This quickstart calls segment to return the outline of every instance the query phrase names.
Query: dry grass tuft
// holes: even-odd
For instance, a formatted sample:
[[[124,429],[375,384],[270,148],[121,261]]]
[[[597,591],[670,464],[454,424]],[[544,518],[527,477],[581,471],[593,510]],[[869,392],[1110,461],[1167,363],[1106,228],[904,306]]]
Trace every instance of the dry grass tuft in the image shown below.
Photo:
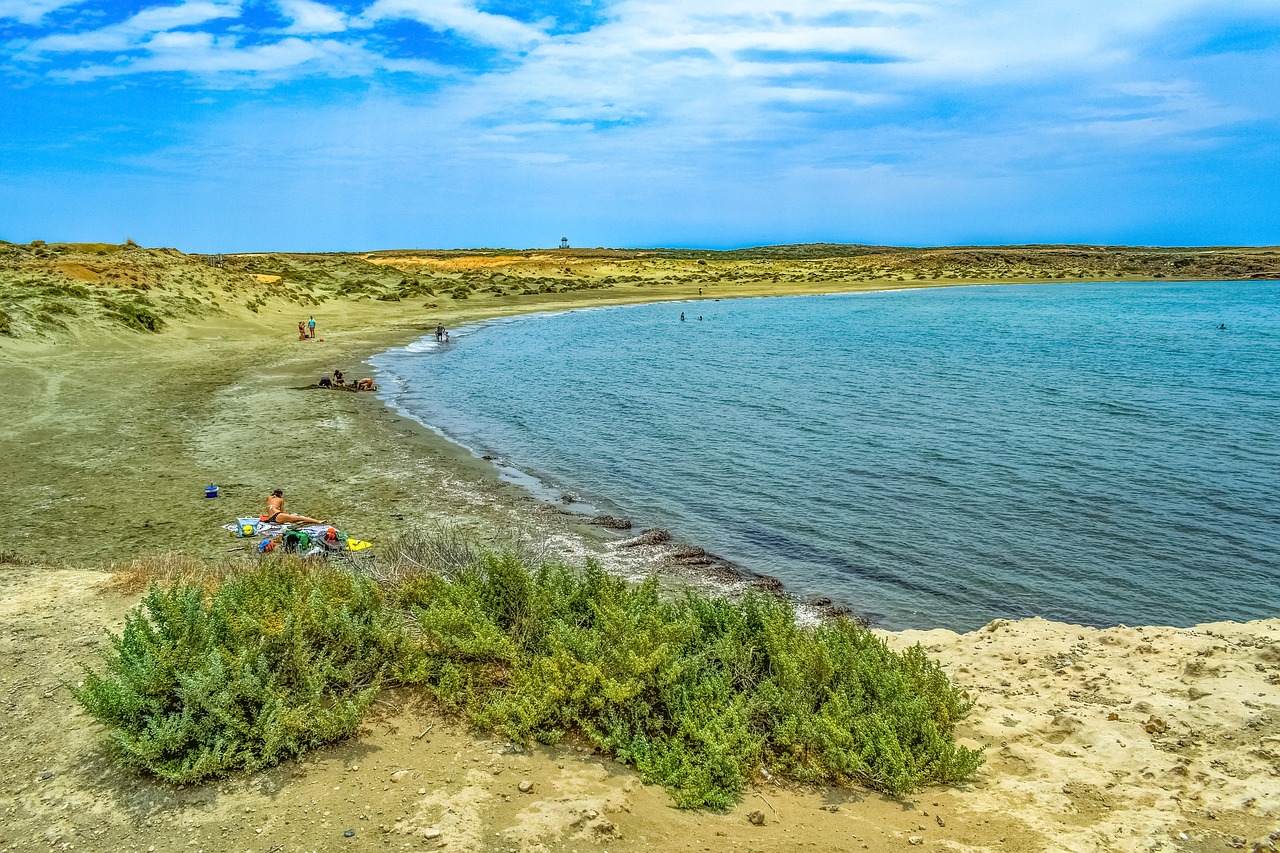
[[[110,579],[104,584],[105,588],[128,594],[141,594],[153,583],[167,588],[176,584],[199,587],[211,594],[238,568],[238,564],[231,561],[213,564],[180,552],[169,552],[139,557],[122,567],[112,566]]]
[[[428,529],[411,531],[379,544],[376,559],[364,569],[374,580],[384,587],[401,585],[412,578],[428,572],[453,578],[459,571],[475,565],[485,553],[513,554],[531,565],[541,564],[550,558],[550,543],[528,533],[512,529],[489,534],[484,542],[477,540],[474,535],[453,524],[443,524]]]

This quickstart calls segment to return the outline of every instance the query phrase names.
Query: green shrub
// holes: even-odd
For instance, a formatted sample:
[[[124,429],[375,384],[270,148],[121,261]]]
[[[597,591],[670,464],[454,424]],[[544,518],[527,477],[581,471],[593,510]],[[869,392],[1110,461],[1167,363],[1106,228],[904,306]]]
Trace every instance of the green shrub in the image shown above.
[[[450,579],[425,574],[400,590],[401,601],[413,608],[422,655],[400,674],[404,681],[426,685],[444,705],[466,713],[479,726],[519,741],[555,742],[568,731],[578,731],[599,748],[636,767],[647,780],[665,785],[680,807],[728,807],[760,765],[804,781],[835,783],[858,782],[894,796],[930,783],[963,781],[981,764],[980,753],[954,745],[953,726],[970,705],[919,647],[897,654],[866,629],[849,620],[810,629],[797,626],[791,606],[772,597],[748,596],[741,604],[690,593],[672,602],[660,599],[655,580],[633,586],[590,563],[581,575],[554,564],[530,571],[514,558],[490,556]]]
[[[225,582],[210,599],[198,586],[151,587],[140,607],[128,615],[123,632],[114,636],[103,674],[89,671],[74,695],[91,714],[109,727],[123,761],[174,782],[191,782],[239,768],[254,770],[352,734],[381,686],[385,668],[396,656],[401,636],[375,584],[329,568],[306,572],[296,564],[273,562]]]
[[[964,781],[981,764],[981,754],[954,743],[954,725],[970,704],[918,646],[898,654],[865,628],[847,619],[815,627],[799,627],[789,604],[773,597],[750,595],[738,603],[691,592],[672,598],[661,596],[655,578],[635,586],[589,562],[583,571],[512,555],[483,554],[453,537],[436,544],[407,540],[373,568],[385,586],[329,568],[304,571],[298,564],[270,561],[227,580],[210,597],[198,586],[153,587],[114,642],[103,674],[90,672],[75,696],[108,727],[126,762],[179,782],[270,764],[352,733],[381,684],[415,685],[480,728],[517,741],[554,743],[571,731],[666,787],[679,807],[728,807],[760,767],[797,780],[835,784],[858,783],[895,796],[928,784]]]
[[[136,330],[155,333],[160,331],[165,326],[164,321],[157,315],[150,311],[148,306],[140,301],[131,301],[119,300],[104,303],[107,315],[126,327]]]

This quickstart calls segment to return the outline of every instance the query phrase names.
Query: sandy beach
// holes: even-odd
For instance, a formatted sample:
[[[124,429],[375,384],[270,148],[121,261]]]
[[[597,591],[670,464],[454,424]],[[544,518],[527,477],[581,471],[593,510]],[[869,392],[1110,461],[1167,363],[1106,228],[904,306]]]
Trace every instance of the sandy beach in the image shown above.
[[[0,428],[0,506],[7,522],[0,533],[0,691],[10,723],[0,737],[0,850],[783,850],[905,849],[1106,851],[1268,849],[1280,828],[1280,621],[1098,630],[1037,620],[997,622],[974,632],[912,631],[885,635],[894,646],[921,643],[977,701],[958,731],[964,744],[986,748],[986,763],[972,785],[929,790],[900,802],[863,792],[777,784],[765,778],[727,815],[677,811],[661,788],[642,785],[632,771],[571,744],[527,751],[477,737],[410,695],[388,692],[359,738],[260,774],[178,789],[119,770],[108,761],[104,732],[79,709],[67,690],[138,598],[112,589],[109,572],[140,556],[175,550],[212,560],[241,556],[218,527],[238,515],[257,513],[269,489],[284,488],[291,510],[333,519],[374,542],[407,530],[447,525],[482,540],[525,539],[566,560],[596,555],[613,571],[633,576],[661,567],[672,545],[619,549],[619,537],[499,480],[493,467],[391,411],[376,394],[313,390],[316,378],[338,366],[351,379],[367,375],[366,358],[434,330],[517,313],[629,302],[850,291],[971,282],[1056,280],[1052,262],[995,277],[973,267],[907,281],[902,267],[803,269],[744,258],[708,272],[698,258],[513,259],[392,253],[359,261],[389,269],[385,281],[339,297],[297,272],[288,258],[249,258],[237,269],[212,271],[200,261],[147,255],[134,260],[72,251],[56,256],[9,252],[2,260],[4,309],[18,334],[0,337],[7,414]],[[165,320],[154,335],[120,326],[103,295],[127,291]],[[322,341],[296,341],[296,323],[314,315]],[[36,300],[17,277],[36,269],[49,284]],[[699,577],[683,568],[666,569],[678,583]],[[208,483],[220,485],[218,500],[202,498]],[[469,281],[462,299],[445,292]]]
[[[722,814],[674,809],[664,789],[643,785],[633,771],[572,742],[526,750],[472,734],[408,692],[385,692],[357,738],[264,772],[179,788],[120,769],[110,761],[104,734],[67,692],[137,599],[110,589],[110,574],[66,567],[0,566],[0,661],[6,726],[0,741],[0,850],[186,851],[435,850],[458,851],[804,851],[937,849],[955,851],[1200,851],[1271,849],[1266,837],[1280,828],[1280,620],[1173,628],[1093,629],[1035,620],[993,624],[973,633],[903,632],[889,637],[894,646],[921,642],[978,702],[959,730],[961,743],[986,746],[986,763],[970,786],[927,789],[900,801],[853,789],[815,788],[758,778],[736,808]],[[757,810],[765,816],[761,827],[747,819]]]

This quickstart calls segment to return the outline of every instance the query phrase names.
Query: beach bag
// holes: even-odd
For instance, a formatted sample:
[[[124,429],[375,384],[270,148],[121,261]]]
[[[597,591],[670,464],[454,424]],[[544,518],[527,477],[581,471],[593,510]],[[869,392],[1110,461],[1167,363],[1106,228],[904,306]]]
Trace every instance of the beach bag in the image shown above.
[[[257,518],[237,518],[237,535],[243,538],[252,537],[256,535],[256,529],[259,519]]]
[[[347,538],[346,534],[331,526],[326,530],[321,538],[319,544],[328,550],[344,550],[346,547],[346,542]]]
[[[304,552],[310,548],[312,543],[311,537],[306,532],[298,530],[290,530],[285,532],[281,538],[283,549],[286,553],[297,552]]]

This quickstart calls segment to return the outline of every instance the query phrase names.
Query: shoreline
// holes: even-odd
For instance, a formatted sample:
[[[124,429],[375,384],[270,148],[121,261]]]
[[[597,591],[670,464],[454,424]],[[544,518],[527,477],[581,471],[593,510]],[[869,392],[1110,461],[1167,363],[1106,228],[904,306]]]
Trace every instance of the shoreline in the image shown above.
[[[977,630],[982,626],[973,622],[955,623],[877,617],[875,606],[862,604],[857,591],[838,594],[830,588],[812,587],[805,596],[792,590],[790,584],[767,573],[767,558],[729,560],[704,550],[705,542],[684,534],[676,523],[667,530],[674,540],[648,548],[655,553],[649,563],[655,572],[670,568],[670,553],[696,551],[695,558],[680,568],[700,587],[734,595],[753,587],[782,595],[794,605],[804,621],[811,623],[835,614],[851,615],[872,627],[895,632],[943,629],[964,633]],[[426,427],[444,441],[457,445],[476,459],[491,463],[494,477],[527,490],[537,501],[577,516],[586,524],[599,510],[591,504],[600,501],[608,513],[627,512],[608,494],[590,493],[584,498],[571,480],[553,478],[508,457],[506,447],[474,447],[450,435],[446,429],[418,417],[400,401],[407,386],[403,375],[383,366],[379,376],[395,379],[385,385],[397,389],[387,395],[387,404],[400,415]],[[1126,618],[1134,613],[1125,611],[1112,621],[1086,617],[1070,623],[1100,628],[1137,624],[1186,627],[1227,619],[1243,620],[1271,617],[1266,608],[1259,607],[1242,614],[1222,611],[1182,615],[1181,621],[1162,621]],[[502,334],[503,327],[517,321],[522,323],[579,311],[623,309],[637,303],[557,309],[479,321],[459,330],[458,340],[472,333]],[[755,299],[850,297],[921,289],[897,287],[768,296],[729,297]],[[420,354],[416,342],[370,357],[375,361],[387,355],[397,358],[410,351],[424,358],[447,355],[448,344],[443,349],[426,335]],[[661,520],[635,517],[636,530],[614,537],[604,530],[592,538],[606,540],[606,548]],[[985,621],[1048,617],[1028,607],[1018,615],[992,607]],[[1121,284],[1177,284],[1155,280],[1115,282],[1049,282],[1054,284],[1106,286]],[[951,288],[996,287],[1005,284],[994,282],[960,282],[944,286]],[[677,309],[697,300],[673,299],[660,303]]]
[[[437,322],[478,327],[560,313],[659,303],[680,304],[706,300],[850,295],[936,288],[1074,284],[1121,286],[1155,281],[1146,277],[1110,281],[1080,280],[810,281],[801,286],[757,283],[698,296],[693,285],[662,293],[601,291],[544,295],[534,303],[456,303],[445,310],[431,304],[404,312],[402,306],[342,301],[325,311],[342,310],[341,320],[321,317],[321,342],[295,342],[276,323],[264,324],[262,317],[233,312],[187,324],[166,334],[169,346],[180,344],[187,351],[214,350],[225,367],[205,379],[205,394],[250,397],[232,413],[217,411],[193,419],[245,443],[248,455],[264,452],[264,430],[274,417],[271,388],[249,389],[250,370],[265,352],[279,363],[255,381],[277,376],[279,394],[306,400],[280,432],[287,436],[312,432],[318,426],[340,426],[337,437],[321,441],[328,454],[362,453],[372,459],[357,466],[317,464],[316,475],[292,483],[278,474],[291,465],[288,450],[266,459],[274,473],[258,480],[262,493],[274,485],[291,485],[291,508],[340,521],[363,538],[385,537],[407,527],[458,526],[474,535],[486,528],[513,530],[554,541],[568,559],[599,558],[613,572],[633,579],[654,571],[673,581],[734,595],[754,585],[775,593],[784,586],[769,575],[705,553],[696,542],[681,540],[625,550],[615,546],[629,536],[591,524],[591,518],[503,476],[504,467],[398,409],[389,397],[358,394],[322,395],[299,388],[303,376],[321,374],[340,361],[352,379],[351,362],[369,367],[382,354],[424,340]],[[181,527],[176,548],[215,558],[230,549],[216,547],[207,533],[169,519],[143,520],[138,534],[112,544],[112,533],[125,521],[112,520],[102,548],[30,547],[30,540],[50,541],[46,504],[0,533],[0,549],[31,557],[43,554],[100,564],[127,561],[132,554],[166,549],[154,527]],[[804,597],[786,595],[809,622],[835,612],[861,612],[857,601],[835,600],[820,593]],[[103,342],[101,350],[63,355],[57,347],[41,346],[46,357],[72,362],[137,352],[133,345],[152,342],[115,338]],[[242,501],[234,515],[250,514],[243,502],[261,499],[222,470],[190,484],[193,493],[201,482],[222,482],[224,498]],[[382,475],[381,489],[344,489],[341,483],[369,479],[373,471]],[[169,373],[207,370],[182,357],[177,363],[154,366]],[[561,486],[513,465],[508,468],[563,493]],[[9,497],[6,483],[0,483],[0,506],[21,506],[25,501]],[[311,466],[314,452],[305,442],[296,453],[302,466]],[[93,524],[102,514],[100,504],[73,524]],[[401,468],[426,468],[416,484],[401,475]],[[6,438],[23,438],[21,417],[12,436],[0,431],[0,451]],[[385,513],[378,510],[388,496],[399,504]],[[223,462],[235,455],[201,450]],[[173,420],[160,416],[158,427],[170,431]],[[89,500],[77,494],[63,499],[69,503]],[[47,411],[55,404],[29,400]],[[294,503],[297,492],[305,495],[306,504]],[[197,502],[196,510],[213,509],[209,503]],[[939,626],[924,625],[902,630],[928,630]],[[29,454],[10,453],[8,457],[25,460]],[[443,494],[438,506],[424,506]],[[130,363],[132,372],[149,373]],[[340,323],[337,333],[324,332]]]
[[[322,502],[320,510],[289,504],[303,512],[335,515],[363,538],[392,534],[406,526],[456,525],[476,533],[479,525],[534,531],[555,541],[570,559],[600,558],[612,572],[634,579],[652,571],[673,581],[734,595],[754,586],[775,593],[786,588],[774,577],[710,554],[706,563],[699,563],[700,544],[677,537],[660,545],[620,550],[617,544],[642,532],[637,528],[624,535],[592,524],[592,518],[530,489],[527,484],[502,475],[505,467],[558,493],[567,489],[513,465],[505,466],[399,409],[382,390],[376,394],[319,395],[341,404],[329,408],[354,421],[356,436],[378,446],[394,439],[398,451],[379,454],[396,460],[383,471],[429,458],[431,475],[452,484],[452,512],[392,512],[369,523],[367,507],[340,498],[334,513]],[[1110,281],[1082,280],[911,282],[827,281],[796,288],[768,287],[717,295],[633,293],[571,294],[534,305],[456,305],[451,312],[414,310],[409,316],[387,317],[385,310],[359,317],[358,322],[322,341],[332,351],[319,352],[320,342],[292,342],[280,330],[267,336],[261,328],[245,342],[209,334],[235,323],[236,317],[193,324],[183,329],[187,344],[197,347],[230,346],[229,367],[253,362],[257,350],[279,348],[286,357],[279,366],[286,391],[316,399],[317,391],[304,391],[296,384],[303,372],[326,373],[330,362],[342,361],[350,379],[352,360],[373,372],[372,361],[388,351],[405,348],[427,338],[438,317],[452,324],[479,327],[561,313],[659,303],[680,304],[706,300],[850,295],[945,287],[995,287],[1007,285],[1107,284],[1116,285],[1151,282],[1148,278]],[[804,598],[785,593],[808,622],[836,612],[859,613],[858,603],[815,594]],[[79,548],[35,551],[16,546],[6,531],[0,533],[0,553],[9,550],[29,557],[41,554],[84,559]],[[103,564],[129,559],[125,554],[104,547],[89,562]],[[214,378],[215,392],[243,390],[242,384],[223,378]],[[223,496],[245,499],[239,483],[223,490]],[[315,418],[303,415],[293,424],[303,430],[313,428]],[[4,488],[0,483],[0,506],[13,506]],[[196,549],[206,557],[217,557],[219,548]],[[931,630],[941,626],[911,626],[901,630]],[[155,538],[149,535],[134,537],[137,545]],[[219,417],[218,430],[228,426]],[[232,427],[243,429],[243,418]],[[669,557],[684,551],[684,559]]]

